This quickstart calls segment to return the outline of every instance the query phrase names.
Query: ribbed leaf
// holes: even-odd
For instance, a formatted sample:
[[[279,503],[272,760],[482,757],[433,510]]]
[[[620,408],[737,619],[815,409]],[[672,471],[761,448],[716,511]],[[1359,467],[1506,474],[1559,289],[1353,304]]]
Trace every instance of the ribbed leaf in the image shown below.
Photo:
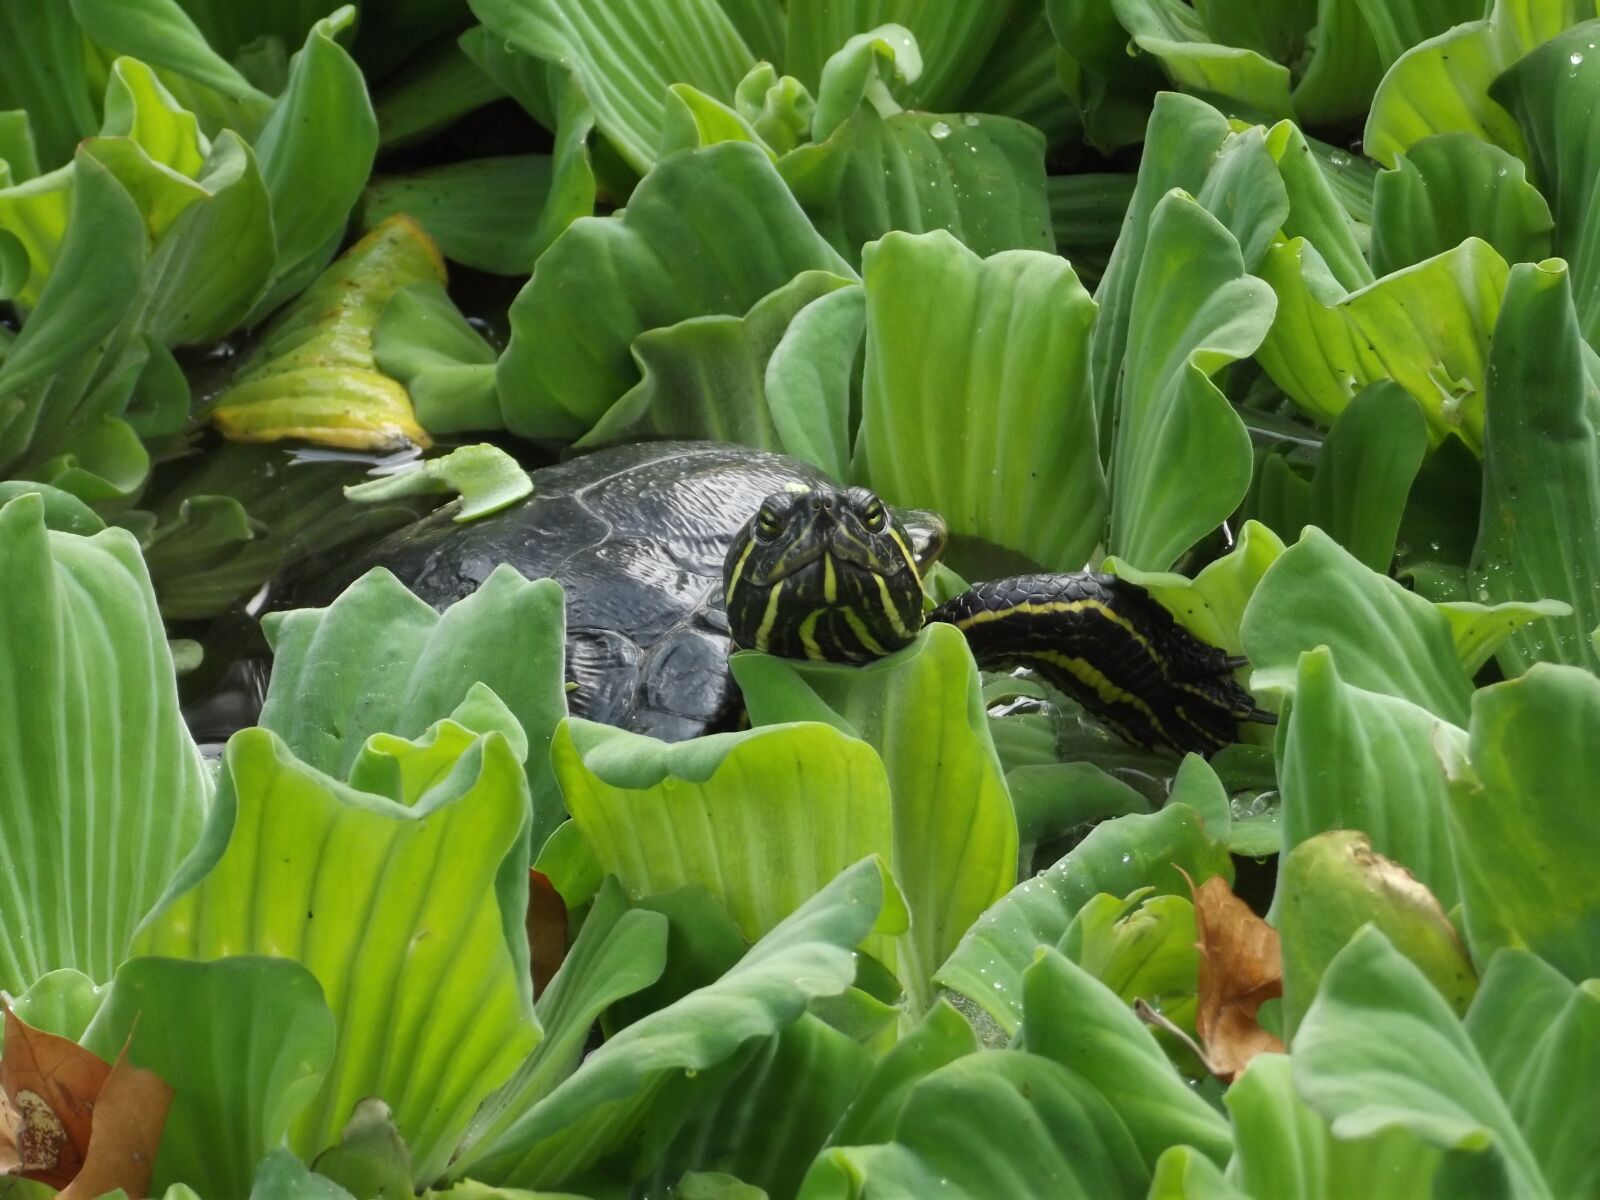
[[[270,615],[263,624],[275,654],[274,669],[259,724],[277,733],[303,762],[339,779],[347,777],[369,735],[381,732],[416,738],[434,722],[450,714],[479,683],[491,689],[516,718],[531,754],[529,772],[536,798],[548,784],[547,749],[557,722],[564,716],[564,620],[560,587],[548,579],[527,583],[510,566],[500,565],[473,595],[440,614],[411,594],[387,571],[369,572],[327,608]],[[519,653],[504,653],[504,630],[518,629]]]
[[[789,5],[786,69],[815,93],[820,85],[824,65],[851,37],[891,23],[903,26],[914,36],[924,67],[918,78],[895,89],[907,106],[931,112],[959,112],[968,86],[975,81],[986,56],[1013,9],[1023,7],[1014,0],[998,0],[994,3],[972,4],[965,0],[847,0],[826,4],[805,3]]]
[[[1484,452],[1483,505],[1469,575],[1478,599],[1489,602],[1550,599],[1570,605],[1570,613],[1548,618],[1510,635],[1497,654],[1503,671],[1512,676],[1538,661],[1566,663],[1595,670],[1600,660],[1589,634],[1600,622],[1600,434],[1594,426],[1600,395],[1589,367],[1590,354],[1581,337],[1566,265],[1557,260],[1514,267],[1491,347]]]
[[[632,353],[643,374],[641,381],[621,397],[576,445],[588,448],[658,438],[704,438],[777,451],[788,450],[776,426],[764,388],[764,374],[771,355],[800,311],[829,292],[854,285],[851,279],[823,271],[805,271],[755,304],[746,315],[695,317],[671,326],[646,331],[633,341]]]
[[[512,338],[497,370],[501,405],[508,428],[526,437],[569,440],[585,432],[640,376],[628,349],[639,334],[693,317],[722,313],[738,316],[803,270],[822,270],[853,279],[854,272],[813,229],[765,154],[753,144],[728,142],[674,154],[640,184],[619,216],[576,220],[540,258],[532,277],[511,307]]]
[[[946,233],[912,236],[896,232],[869,247],[864,257],[867,303],[867,349],[862,418],[855,450],[854,474],[891,503],[936,508],[956,535],[972,535],[1054,570],[1080,570],[1097,540],[1106,497],[1096,449],[1088,371],[1089,337],[1096,309],[1067,264],[1052,255],[1018,250],[981,259]]]
[[[1428,449],[1427,429],[1419,408],[1397,384],[1387,381],[1362,389],[1334,422],[1319,455],[1310,493],[1311,519],[1372,570],[1387,573],[1391,564],[1408,495]]]
[[[1450,22],[1436,26],[1436,35],[1411,47],[1391,65],[1373,100],[1364,135],[1364,152],[1387,166],[1396,167],[1398,157],[1419,141],[1438,133],[1461,132],[1525,158],[1528,147],[1502,96],[1491,97],[1491,84],[1512,64],[1571,25],[1596,16],[1596,0],[1494,0],[1485,17],[1447,28]]]
[[[428,768],[442,777],[410,806],[345,786],[298,761],[275,735],[261,728],[236,734],[225,755],[218,795],[204,838],[136,939],[137,952],[206,961],[242,954],[272,954],[305,964],[320,985],[338,1024],[338,1042],[329,1072],[311,1105],[293,1121],[289,1143],[305,1158],[334,1143],[357,1101],[375,1094],[389,1104],[411,1151],[418,1181],[438,1175],[478,1104],[509,1075],[540,1036],[532,1014],[522,910],[496,885],[502,876],[520,876],[526,905],[528,787],[511,745],[497,733],[479,739],[445,721],[430,739],[414,746],[391,738],[385,748],[403,774],[410,759],[428,760],[435,745],[454,744],[458,761]]]
[[[662,1088],[686,1071],[701,1071],[721,1063],[754,1038],[767,1037],[800,1017],[811,999],[844,993],[856,975],[852,951],[877,923],[885,883],[876,864],[869,861],[853,865],[767,935],[719,980],[630,1025],[589,1056],[578,1070],[548,1096],[524,1112],[500,1136],[479,1144],[455,1160],[450,1175],[531,1187],[556,1186],[619,1148],[637,1145],[637,1134]]]
[[[1188,894],[1189,886],[1175,867],[1181,867],[1197,885],[1216,874],[1232,880],[1232,864],[1225,845],[1207,834],[1200,816],[1185,803],[1172,803],[1155,814],[1122,816],[1100,824],[1072,851],[1046,871],[1018,885],[974,922],[952,955],[939,970],[935,981],[970,998],[1011,1033],[1021,1024],[1024,973],[1035,959],[1037,946],[1060,946],[1076,913],[1096,894],[1125,896],[1139,887],[1152,886],[1157,894]]]
[[[819,231],[849,262],[860,262],[864,245],[894,229],[918,233],[947,229],[979,256],[1009,249],[1054,250],[1054,242],[1045,193],[1044,141],[1037,130],[1019,121],[991,115],[898,112],[885,117],[866,103],[823,142],[797,148],[779,159],[778,170]]]
[[[1424,975],[1373,927],[1362,930],[1330,964],[1317,997],[1300,1028],[1292,1057],[1295,1091],[1330,1122],[1336,1138],[1360,1138],[1400,1127],[1441,1149],[1496,1150],[1519,1196],[1542,1200],[1553,1198],[1527,1143],[1463,1028]]]
[[[906,650],[864,667],[806,663],[755,654],[736,654],[733,669],[755,723],[819,719],[869,743],[882,759],[892,796],[892,868],[911,912],[913,932],[900,943],[898,966],[914,1017],[932,1001],[928,981],[968,928],[1014,882],[1017,847],[1016,824],[984,713],[977,670],[961,635],[949,626],[932,625]]]
[[[1355,687],[1405,699],[1459,726],[1466,726],[1471,685],[1459,663],[1448,621],[1432,604],[1392,580],[1365,567],[1313,526],[1267,570],[1251,600],[1242,625],[1245,650],[1255,668],[1252,685],[1259,691],[1291,691],[1301,653],[1323,645],[1332,649],[1341,676]]]
[[[282,958],[238,956],[206,964],[166,958],[134,958],[124,964],[81,1042],[109,1062],[125,1049],[132,1064],[155,1072],[175,1089],[151,1180],[154,1189],[182,1182],[209,1196],[244,1196],[248,1191],[259,1160],[282,1140],[293,1119],[313,1099],[334,1056],[335,1023],[315,978],[302,966]]]
[[[1474,697],[1467,763],[1451,762],[1450,837],[1460,871],[1465,926],[1475,961],[1485,965],[1496,949],[1506,946],[1529,948],[1576,982],[1600,975],[1600,884],[1586,866],[1600,850],[1600,825],[1591,819],[1592,800],[1582,781],[1600,755],[1600,684],[1590,672],[1540,663],[1515,680],[1480,690]]]
[[[1056,1200],[1137,1200],[1146,1194],[1150,1176],[1124,1123],[1094,1088],[1070,1070],[1049,1059],[1019,1051],[984,1051],[957,1059],[918,1082],[907,1099],[891,1143],[879,1146],[833,1149],[819,1157],[800,1192],[801,1200],[847,1200],[860,1196],[944,1196],[954,1200],[983,1200],[988,1197],[1051,1197]]]
[[[1187,196],[1173,193],[1156,205],[1133,296],[1126,357],[1117,398],[1117,418],[1111,463],[1112,497],[1109,548],[1120,558],[1142,569],[1167,570],[1178,556],[1230,515],[1248,489],[1253,455],[1244,425],[1210,376],[1225,364],[1254,352],[1272,321],[1273,299],[1267,286],[1246,274],[1238,244],[1223,225]]]
[[[830,292],[795,315],[768,359],[763,382],[772,421],[786,452],[816,465],[835,480],[848,478],[852,436],[851,419],[854,368],[865,336],[865,292],[859,285]]]
[[[354,21],[355,9],[347,4],[315,23],[306,35],[304,46],[291,60],[288,82],[254,144],[270,197],[278,255],[272,287],[258,304],[254,316],[257,320],[312,280],[338,249],[349,216],[370,173],[378,138],[377,124],[360,69],[335,38]]]
[[[1024,975],[1024,1020],[1020,1036],[1026,1049],[1069,1068],[1097,1089],[1128,1128],[1147,1167],[1153,1171],[1158,1158],[1172,1144],[1195,1146],[1222,1167],[1231,1155],[1233,1139],[1226,1120],[1182,1079],[1151,1031],[1116,994],[1067,957],[1046,949]]]
[[[1383,1197],[1387,1200],[1430,1200],[1441,1155],[1404,1129],[1393,1129],[1357,1139],[1334,1138],[1328,1123],[1297,1095],[1291,1079],[1291,1059],[1284,1054],[1268,1053],[1257,1055],[1226,1093],[1225,1102],[1232,1117],[1236,1151],[1227,1173],[1249,1196],[1264,1200],[1324,1200],[1341,1195]]]
[[[758,940],[851,864],[873,854],[888,858],[891,850],[889,783],[872,747],[822,724],[800,723],[701,738],[674,745],[589,722],[570,719],[559,727],[550,752],[566,807],[607,874],[616,875],[630,896],[642,897],[693,884],[703,887],[727,909],[748,941]],[[873,951],[892,958],[888,942]]]
[[[1544,43],[1510,67],[1492,88],[1493,97],[1511,110],[1528,138],[1534,178],[1551,203],[1555,220],[1553,251],[1571,263],[1573,298],[1581,331],[1592,345],[1600,342],[1600,255],[1593,249],[1600,238],[1600,137],[1588,119],[1600,97],[1600,55],[1591,43],[1600,42],[1600,21],[1587,21]],[[1593,8],[1585,3],[1586,15],[1593,16]]]
[[[106,982],[126,955],[133,929],[162,893],[176,865],[198,838],[210,790],[200,757],[181,721],[168,645],[137,544],[128,532],[113,528],[89,537],[46,531],[41,497],[27,494],[0,508],[0,895],[10,919],[0,923],[0,987],[17,994],[48,971],[69,967]]]
[[[445,257],[473,268],[519,277],[531,269],[538,248],[535,239],[539,216],[551,186],[551,161],[543,155],[520,155],[455,162],[405,175],[373,177],[363,193],[359,219],[361,228],[368,231],[390,215],[403,212],[414,218],[438,245]]]
[[[585,0],[472,0],[472,10],[494,33],[530,54],[568,67],[592,103],[599,128],[634,169],[643,175],[654,163],[665,111],[667,87],[684,82],[724,101],[731,101],[740,79],[756,60],[717,0],[626,0],[597,7]]]
[[[1464,747],[1464,732],[1409,700],[1352,686],[1340,677],[1346,654],[1342,644],[1336,653],[1321,645],[1300,655],[1286,729],[1279,752],[1278,778],[1283,797],[1283,851],[1289,850],[1314,835],[1333,829],[1356,829],[1368,834],[1376,851],[1406,866],[1449,908],[1460,895],[1445,822],[1449,789],[1434,746]]]
[[[1380,172],[1375,186],[1372,238],[1373,269],[1380,275],[1387,274],[1445,252],[1470,236],[1485,240],[1509,263],[1537,261],[1549,255],[1552,219],[1547,201],[1526,178],[1526,164],[1506,151],[1462,132],[1432,136],[1414,144],[1398,159],[1395,171]]]
[[[1177,89],[1217,96],[1250,114],[1270,118],[1289,117],[1292,113],[1289,69],[1253,50],[1234,44],[1219,44],[1194,10],[1179,0],[1111,0],[1111,5],[1136,46],[1157,59]],[[1231,35],[1232,29],[1215,30],[1219,36]]]
[[[1381,278],[1354,292],[1347,292],[1331,274],[1312,243],[1298,237],[1271,248],[1259,272],[1278,296],[1277,316],[1256,357],[1275,383],[1314,419],[1331,423],[1360,387],[1392,377],[1420,404],[1435,440],[1453,432],[1475,451],[1481,448],[1489,337],[1500,307],[1509,268],[1491,245],[1473,236],[1455,248]]]
[[[1575,986],[1538,957],[1524,950],[1508,949],[1494,954],[1466,1022],[1467,1028],[1558,1196],[1592,1193],[1600,1182],[1600,1155],[1587,1131],[1594,1127],[1598,1099],[1578,1081],[1600,1053],[1600,1000],[1590,986]]]

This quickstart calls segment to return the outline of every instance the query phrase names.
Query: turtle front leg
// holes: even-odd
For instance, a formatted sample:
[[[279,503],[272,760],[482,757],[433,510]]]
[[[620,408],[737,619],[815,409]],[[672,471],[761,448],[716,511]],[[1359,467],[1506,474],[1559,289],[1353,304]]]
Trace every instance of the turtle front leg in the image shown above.
[[[1231,674],[1244,662],[1186,632],[1142,587],[1111,575],[1079,572],[1020,576],[982,583],[935,609],[926,619],[953,624],[964,633],[979,665],[991,671],[1030,667],[1132,744],[1208,754],[1239,739],[1239,722],[1276,723]]]

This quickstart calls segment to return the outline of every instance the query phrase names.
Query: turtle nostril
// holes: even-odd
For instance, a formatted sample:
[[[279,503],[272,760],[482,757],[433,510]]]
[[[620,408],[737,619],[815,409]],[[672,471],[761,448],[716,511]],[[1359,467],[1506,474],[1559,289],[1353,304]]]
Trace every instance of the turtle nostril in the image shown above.
[[[833,497],[826,495],[821,495],[812,497],[812,508],[815,510],[831,511],[834,507],[834,502]]]

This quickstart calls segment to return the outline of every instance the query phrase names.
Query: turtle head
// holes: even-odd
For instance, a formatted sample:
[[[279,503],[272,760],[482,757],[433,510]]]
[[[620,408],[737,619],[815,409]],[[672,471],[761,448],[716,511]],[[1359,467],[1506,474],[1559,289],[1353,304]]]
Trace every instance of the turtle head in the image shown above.
[[[933,561],[944,544],[944,523],[933,513],[897,514],[865,488],[788,490],[769,495],[734,540],[725,563],[725,601],[734,645],[786,657],[859,663],[881,656],[910,643],[922,625],[921,571]]]

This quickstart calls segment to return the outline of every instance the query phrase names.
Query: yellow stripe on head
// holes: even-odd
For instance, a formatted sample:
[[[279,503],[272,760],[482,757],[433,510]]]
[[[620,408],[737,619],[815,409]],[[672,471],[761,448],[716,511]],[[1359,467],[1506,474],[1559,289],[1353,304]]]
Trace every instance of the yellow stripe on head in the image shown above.
[[[724,602],[725,606],[731,606],[736,585],[740,581],[744,567],[755,547],[754,539],[750,538],[739,556],[733,569],[729,572],[725,590]]]
[[[761,623],[756,632],[754,648],[763,651],[767,651],[769,639],[779,613],[781,599],[787,580],[774,584],[770,593]]]

